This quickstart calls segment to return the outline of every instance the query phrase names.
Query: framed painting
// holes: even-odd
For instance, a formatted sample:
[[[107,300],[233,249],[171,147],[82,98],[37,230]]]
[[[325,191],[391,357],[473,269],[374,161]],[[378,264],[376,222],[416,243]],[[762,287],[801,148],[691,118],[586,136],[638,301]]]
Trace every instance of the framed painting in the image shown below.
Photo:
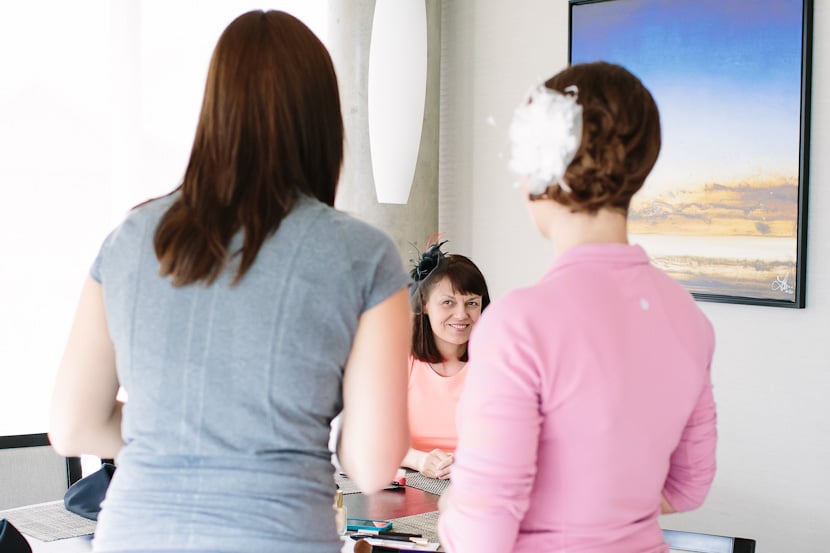
[[[573,64],[600,60],[620,64],[639,77],[654,96],[661,114],[662,147],[659,159],[641,191],[634,197],[629,213],[630,240],[643,246],[653,263],[681,282],[698,300],[802,308],[805,304],[806,253],[812,34],[812,0],[569,0],[569,61]]]

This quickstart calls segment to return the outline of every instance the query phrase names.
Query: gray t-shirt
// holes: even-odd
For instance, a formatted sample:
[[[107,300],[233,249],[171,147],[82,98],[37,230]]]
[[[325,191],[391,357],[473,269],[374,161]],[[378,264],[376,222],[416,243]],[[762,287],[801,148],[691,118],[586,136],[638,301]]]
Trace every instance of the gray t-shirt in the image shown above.
[[[236,266],[232,266],[214,283],[172,287],[169,277],[161,278],[152,242],[157,224],[176,196],[168,196],[135,209],[104,243],[90,273],[102,285],[110,333],[115,347],[118,378],[129,397],[123,413],[122,434],[126,444],[117,460],[119,466],[100,515],[93,548],[100,551],[236,551],[337,552],[340,548],[332,507],[335,488],[328,444],[330,421],[342,408],[342,376],[360,315],[409,283],[400,257],[390,239],[379,230],[305,196],[281,224],[276,234],[264,243],[252,267],[237,285],[231,286]],[[241,236],[234,237],[232,251],[241,244]]]

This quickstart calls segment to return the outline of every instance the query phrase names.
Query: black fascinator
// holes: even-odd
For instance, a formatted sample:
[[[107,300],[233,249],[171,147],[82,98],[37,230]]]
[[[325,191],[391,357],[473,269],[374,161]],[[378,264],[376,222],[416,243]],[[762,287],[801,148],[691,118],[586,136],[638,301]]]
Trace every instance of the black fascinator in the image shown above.
[[[414,281],[419,282],[425,280],[434,269],[445,260],[445,254],[441,251],[440,247],[448,241],[444,240],[427,247],[427,249],[419,256],[418,260],[409,260],[414,265],[410,272],[410,276]]]
[[[447,260],[446,254],[440,249],[448,240],[440,241],[442,234],[432,234],[427,241],[425,252],[419,253],[417,259],[410,259],[411,266],[410,275],[414,282],[410,288],[410,293],[411,305],[413,312],[417,313],[421,310],[423,298],[419,292],[433,279],[429,278],[434,274],[437,268],[446,264]]]

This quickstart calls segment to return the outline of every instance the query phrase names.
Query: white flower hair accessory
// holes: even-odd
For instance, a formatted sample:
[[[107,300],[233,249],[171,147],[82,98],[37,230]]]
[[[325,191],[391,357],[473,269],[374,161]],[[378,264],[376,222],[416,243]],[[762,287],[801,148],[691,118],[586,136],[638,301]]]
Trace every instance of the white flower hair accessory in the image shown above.
[[[569,165],[573,160],[581,142],[582,132],[582,106],[577,103],[577,87],[572,85],[566,88],[564,94],[541,85],[530,93],[528,101],[516,108],[509,130],[509,136],[511,143],[511,158],[509,166],[514,173],[527,178],[528,192],[535,195],[542,194],[551,184],[557,184],[566,192],[572,191],[562,179]]]

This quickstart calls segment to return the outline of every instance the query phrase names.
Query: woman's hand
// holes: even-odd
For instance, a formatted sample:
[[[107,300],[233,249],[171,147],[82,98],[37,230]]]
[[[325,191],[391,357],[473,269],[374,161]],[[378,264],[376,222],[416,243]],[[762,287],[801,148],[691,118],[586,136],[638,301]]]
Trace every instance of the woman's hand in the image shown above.
[[[450,468],[454,460],[453,454],[436,448],[425,454],[418,471],[425,476],[432,478],[443,479],[448,479],[450,476]]]

